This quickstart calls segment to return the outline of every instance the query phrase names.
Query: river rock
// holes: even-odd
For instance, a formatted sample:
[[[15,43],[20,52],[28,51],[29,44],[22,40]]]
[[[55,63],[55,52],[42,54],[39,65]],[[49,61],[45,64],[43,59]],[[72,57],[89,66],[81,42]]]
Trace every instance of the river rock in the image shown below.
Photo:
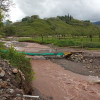
[[[3,80],[1,78],[0,80],[0,84],[1,84]]]
[[[6,97],[2,97],[2,100],[7,100],[7,98]],[[1,100],[1,99],[0,98],[0,100]]]
[[[0,66],[0,77],[4,77],[5,76],[5,72]]]
[[[17,74],[18,73],[18,69],[14,68],[13,71],[14,74]]]
[[[89,62],[92,63],[93,61],[93,59],[90,59]]]
[[[6,88],[7,83],[6,82],[2,82],[1,85],[2,88]]]
[[[13,94],[14,93],[14,89],[12,89],[8,88],[7,91],[8,93]]]
[[[23,89],[27,89],[24,87],[27,87],[28,88],[25,83],[24,81],[23,84],[24,82],[23,87],[24,88],[22,88],[23,92],[20,91],[20,86],[22,85],[21,82],[22,77],[20,75],[18,76],[17,77],[19,80],[18,81],[16,80],[16,76],[19,71],[19,70],[15,68],[8,64],[10,63],[6,60],[0,60],[0,100],[23,100],[24,98],[25,97],[16,97],[17,94],[19,94],[23,95],[24,94],[24,90]],[[26,99],[26,97],[25,100],[33,100],[29,98]],[[23,75],[24,75],[22,72],[20,73]],[[27,90],[26,92],[28,92]]]

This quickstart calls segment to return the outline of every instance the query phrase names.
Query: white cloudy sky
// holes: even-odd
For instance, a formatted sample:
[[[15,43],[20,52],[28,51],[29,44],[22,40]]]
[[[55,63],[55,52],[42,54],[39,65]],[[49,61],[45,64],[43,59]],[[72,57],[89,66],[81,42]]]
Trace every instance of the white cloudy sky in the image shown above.
[[[26,16],[37,15],[38,15],[42,18],[49,17],[54,17],[60,15],[67,15],[68,13],[72,15],[75,18],[82,20],[83,20],[100,21],[100,0],[13,0],[15,4],[15,7],[13,8],[11,8],[10,15],[11,15],[10,19],[13,21],[16,21],[21,19],[22,18]]]

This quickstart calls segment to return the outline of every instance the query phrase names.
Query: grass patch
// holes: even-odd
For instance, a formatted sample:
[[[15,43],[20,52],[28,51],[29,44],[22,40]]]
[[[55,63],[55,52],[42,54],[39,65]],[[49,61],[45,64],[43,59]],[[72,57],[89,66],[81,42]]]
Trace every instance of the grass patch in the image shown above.
[[[100,50],[100,48],[87,48],[87,50]]]
[[[83,43],[83,48],[87,48],[85,47],[92,48],[100,48],[100,43],[96,43],[90,42],[92,43],[88,42],[90,43]]]
[[[84,38],[82,37],[69,37],[71,38],[67,37],[66,39],[59,39],[52,37],[47,37],[49,38],[44,37],[43,39],[40,37],[36,37],[38,38],[23,38],[19,39],[19,42],[34,42],[42,44],[51,44],[52,43],[57,46],[62,47],[68,47],[75,46],[73,47],[77,46],[75,47],[86,48],[100,48],[100,43],[98,38],[96,37],[94,37],[92,43],[89,38],[85,37]]]
[[[49,44],[54,42],[51,40],[47,40],[44,38],[43,42],[41,38],[21,38],[17,41],[22,42],[34,42],[42,44]]]
[[[71,40],[59,40],[55,42],[54,45],[56,45],[60,47],[64,47],[73,46],[79,46],[81,44],[79,42],[75,42]]]
[[[5,42],[0,42],[0,50],[3,49],[7,48],[3,45],[4,43]]]
[[[17,41],[22,42],[33,42],[35,41],[31,38],[21,38]]]
[[[1,53],[0,51],[0,54],[1,58],[9,60],[9,61],[13,67],[17,68],[22,71],[25,76],[27,84],[28,83],[30,83],[33,79],[34,73],[32,69],[31,62],[30,64],[30,59],[25,57],[24,53],[19,53],[12,47],[8,49],[8,53]],[[2,48],[1,50],[3,50]]]

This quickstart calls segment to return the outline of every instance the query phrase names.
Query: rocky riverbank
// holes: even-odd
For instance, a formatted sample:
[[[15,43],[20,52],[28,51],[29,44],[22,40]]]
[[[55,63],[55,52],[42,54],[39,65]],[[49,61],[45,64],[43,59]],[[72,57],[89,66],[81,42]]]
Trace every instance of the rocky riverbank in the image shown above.
[[[23,96],[25,92],[23,88],[21,87],[22,83],[22,76],[24,79],[24,76],[21,71],[18,70],[10,65],[9,61],[5,60],[0,60],[0,100],[32,100],[28,98],[24,98]],[[25,84],[24,82],[23,84]]]
[[[60,59],[51,59],[51,61],[60,65],[66,70],[69,70],[75,73],[77,73],[83,75],[89,76],[90,75],[95,76],[99,76],[100,78],[100,53],[98,52],[71,52],[73,53],[69,56],[66,56],[66,58]]]

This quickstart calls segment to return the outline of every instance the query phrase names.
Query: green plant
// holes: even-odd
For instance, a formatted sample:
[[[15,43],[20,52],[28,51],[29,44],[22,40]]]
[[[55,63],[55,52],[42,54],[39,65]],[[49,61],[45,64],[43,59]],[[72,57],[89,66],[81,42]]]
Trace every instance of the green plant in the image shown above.
[[[35,41],[31,38],[21,38],[17,41],[22,42],[33,42]]]
[[[0,33],[1,37],[5,37],[5,33]]]
[[[6,36],[14,36],[16,33],[15,27],[11,26],[8,26],[4,28],[4,32]]]
[[[71,40],[61,40],[57,41],[53,44],[61,47],[74,46],[76,45],[76,42]]]
[[[30,64],[30,59],[25,57],[24,53],[19,53],[12,47],[8,49],[8,53],[0,53],[1,57],[5,59],[9,60],[12,66],[17,68],[23,72],[25,76],[26,80],[27,83],[31,82],[33,78],[34,73],[32,69],[31,62]]]
[[[83,43],[83,47],[86,48],[84,47],[93,48],[100,48],[100,43],[96,43],[90,42],[92,43]]]
[[[5,48],[5,47],[4,44],[3,46],[4,42],[0,42],[0,50]]]

